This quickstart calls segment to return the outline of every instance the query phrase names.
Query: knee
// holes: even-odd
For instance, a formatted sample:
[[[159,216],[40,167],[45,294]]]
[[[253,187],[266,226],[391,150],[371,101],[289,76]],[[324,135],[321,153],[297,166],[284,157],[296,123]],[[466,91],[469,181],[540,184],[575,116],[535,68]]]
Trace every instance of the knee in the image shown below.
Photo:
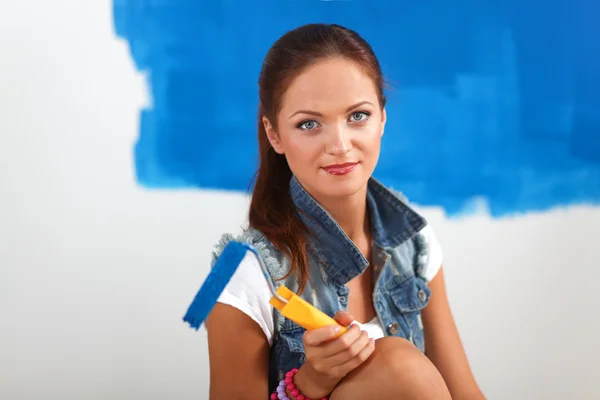
[[[376,340],[375,352],[379,357],[386,358],[393,360],[399,357],[406,359],[420,358],[422,354],[410,341],[397,337],[386,337]]]
[[[336,389],[332,395],[332,399],[360,398],[361,395],[376,395],[375,397],[395,396],[410,399],[434,398],[443,399],[450,399],[449,393],[440,373],[424,354],[411,343],[404,339],[393,337],[386,337],[376,341],[375,351],[366,362],[346,376]]]
[[[429,380],[439,375],[438,371],[428,358],[417,348],[410,342],[404,339],[395,337],[388,337],[377,340],[372,365],[368,368],[377,370],[379,374],[382,374],[396,381],[400,380],[404,383],[411,383],[416,384],[420,382]]]
[[[373,362],[379,366],[386,366],[386,370],[395,375],[399,375],[400,372],[404,373],[412,371],[416,368],[426,366],[431,363],[424,354],[410,342],[404,339],[396,337],[385,337],[376,341]]]

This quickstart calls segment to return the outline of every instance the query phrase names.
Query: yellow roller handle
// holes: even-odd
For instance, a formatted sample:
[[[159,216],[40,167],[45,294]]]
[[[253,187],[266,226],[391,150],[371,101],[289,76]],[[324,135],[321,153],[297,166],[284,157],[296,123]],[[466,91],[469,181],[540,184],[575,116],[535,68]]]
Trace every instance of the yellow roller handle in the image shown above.
[[[341,330],[338,336],[347,331],[347,328],[338,324],[339,323],[323,312],[319,310],[284,286],[282,285],[277,289],[277,294],[288,301],[286,304],[275,297],[271,297],[270,304],[278,310],[287,318],[293,321],[308,330],[320,328],[331,325],[339,325]]]

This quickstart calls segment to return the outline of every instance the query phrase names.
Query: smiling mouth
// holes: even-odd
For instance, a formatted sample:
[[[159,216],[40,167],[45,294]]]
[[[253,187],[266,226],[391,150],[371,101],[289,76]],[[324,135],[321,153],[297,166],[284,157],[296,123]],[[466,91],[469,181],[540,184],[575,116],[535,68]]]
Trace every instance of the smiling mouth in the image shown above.
[[[332,175],[345,175],[349,173],[360,163],[356,162],[352,163],[336,164],[323,167],[325,171]]]

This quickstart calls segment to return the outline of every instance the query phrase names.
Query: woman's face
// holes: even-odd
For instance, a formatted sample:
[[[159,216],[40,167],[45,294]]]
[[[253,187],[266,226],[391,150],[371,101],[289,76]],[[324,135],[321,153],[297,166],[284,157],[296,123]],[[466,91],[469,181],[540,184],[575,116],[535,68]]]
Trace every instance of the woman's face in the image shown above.
[[[347,197],[366,189],[366,185],[377,164],[386,117],[385,110],[381,109],[374,82],[355,64],[343,58],[331,58],[317,63],[295,78],[283,96],[281,109],[277,117],[276,133],[267,119],[263,120],[271,144],[275,151],[285,156],[292,172],[307,191],[317,199]]]

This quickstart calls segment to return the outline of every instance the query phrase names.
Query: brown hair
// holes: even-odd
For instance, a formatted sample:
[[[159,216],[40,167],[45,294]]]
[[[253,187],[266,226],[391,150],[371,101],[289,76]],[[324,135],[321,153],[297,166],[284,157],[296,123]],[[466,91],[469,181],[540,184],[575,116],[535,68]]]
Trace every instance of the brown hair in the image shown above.
[[[289,193],[289,184],[292,174],[284,155],[277,154],[270,144],[262,120],[266,116],[276,132],[277,129],[277,115],[281,107],[282,97],[293,79],[310,66],[324,59],[334,57],[343,57],[357,64],[374,80],[381,107],[385,107],[384,82],[379,63],[370,45],[354,31],[335,24],[308,24],[288,32],[276,41],[265,56],[259,79],[258,143],[260,159],[260,164],[256,176],[249,213],[249,225],[262,232],[273,245],[290,259],[292,266],[286,277],[295,272],[300,280],[298,293],[302,293],[308,279],[308,267],[307,248],[309,231],[300,219]]]

